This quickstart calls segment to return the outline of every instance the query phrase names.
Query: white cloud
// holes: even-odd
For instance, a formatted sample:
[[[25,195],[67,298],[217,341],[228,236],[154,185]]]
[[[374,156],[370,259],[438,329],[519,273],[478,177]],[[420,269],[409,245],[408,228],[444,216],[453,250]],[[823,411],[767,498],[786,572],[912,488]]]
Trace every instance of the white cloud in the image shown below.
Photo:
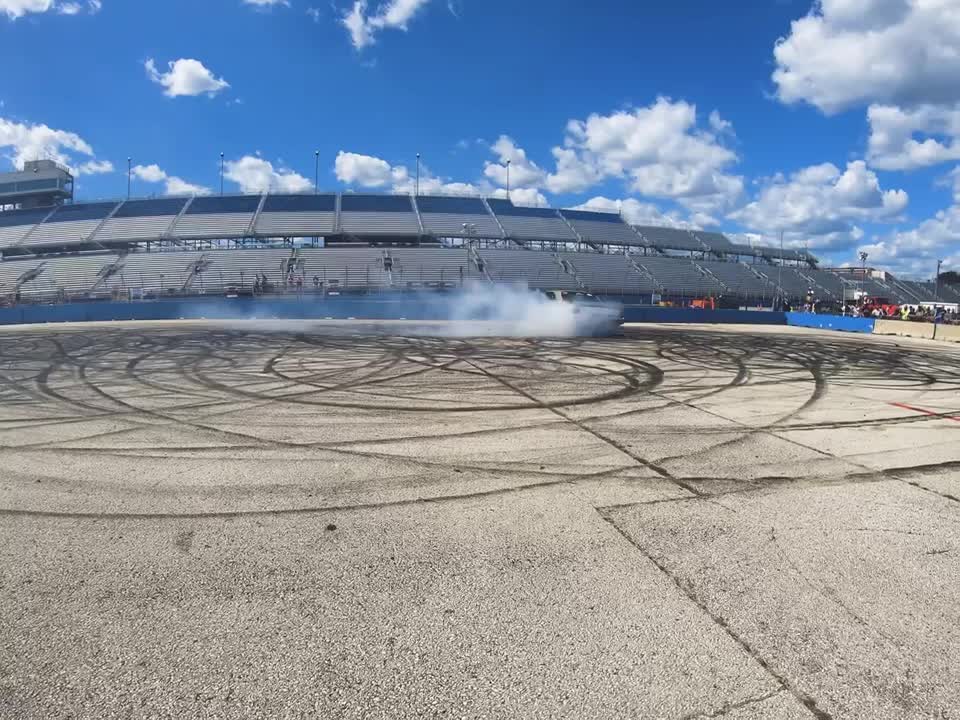
[[[383,187],[390,183],[393,177],[391,165],[386,161],[376,157],[341,151],[337,155],[335,162],[335,173],[338,180],[348,184],[354,184],[367,188],[378,188]]]
[[[834,113],[850,107],[875,103],[902,105],[955,103],[960,101],[960,84],[956,79],[960,74],[960,14],[955,0],[821,0],[807,16],[793,22],[788,37],[779,39],[773,51],[777,67],[772,76],[779,98],[786,103],[805,101],[828,113]]]
[[[525,151],[517,146],[512,138],[502,134],[496,142],[491,145],[491,149],[498,157],[499,163],[486,162],[484,169],[484,175],[500,186],[506,187],[508,171],[506,163],[510,160],[509,175],[509,182],[510,188],[539,188],[546,182],[547,173],[540,168],[528,158]]]
[[[93,149],[89,143],[75,133],[51,128],[44,124],[26,124],[12,121],[0,117],[0,149],[13,154],[6,154],[15,167],[21,167],[25,161],[43,159],[49,159],[71,168],[78,175],[108,172],[112,171],[112,165],[107,160],[97,160]]]
[[[114,165],[108,160],[91,160],[78,164],[73,169],[75,176],[111,173],[114,171]]]
[[[550,203],[545,196],[534,188],[519,188],[515,189],[511,188],[509,198],[513,204],[518,206],[539,207],[549,207]],[[507,192],[505,188],[498,188],[490,192],[485,193],[491,197],[502,198],[507,198]]]
[[[785,103],[808,102],[828,114],[866,105],[870,131],[867,158],[873,167],[888,170],[910,170],[960,159],[960,66],[960,8],[955,0],[823,0],[815,5],[807,16],[792,23],[790,34],[776,43],[774,55],[777,66],[773,76],[779,99]]]
[[[788,240],[793,244],[810,238],[813,247],[821,247],[848,244],[860,230],[855,223],[892,221],[906,208],[909,198],[904,190],[882,190],[877,175],[862,161],[849,162],[844,172],[831,163],[805,167],[788,177],[778,176],[767,180],[757,199],[729,215],[750,230],[766,233],[784,232],[789,234]]]
[[[41,13],[53,11],[63,15],[78,15],[85,10],[92,14],[98,12],[101,8],[101,0],[88,0],[84,2],[77,0],[0,0],[0,14],[5,14],[10,20],[15,20],[29,13]]]
[[[206,195],[211,193],[209,188],[187,182],[178,177],[169,175],[156,164],[146,165],[136,165],[131,170],[133,176],[145,182],[152,183],[165,183],[165,195]]]
[[[341,18],[341,24],[348,30],[353,46],[359,50],[374,44],[378,33],[386,29],[398,29],[406,32],[409,21],[431,0],[387,0],[379,5],[375,12],[368,14],[368,3],[364,0],[355,0],[350,9],[344,12]]]
[[[242,0],[242,3],[260,9],[269,9],[275,7],[282,6],[289,7],[290,3],[289,0]]]
[[[661,97],[649,106],[614,112],[608,115],[592,114],[585,120],[568,121],[563,147],[555,147],[552,152],[557,162],[557,170],[546,178],[546,187],[554,193],[584,191],[606,177],[625,180],[629,189],[647,196],[675,200],[688,207],[703,212],[728,207],[743,191],[743,179],[726,172],[738,159],[735,153],[720,142],[719,136],[733,133],[732,125],[715,111],[707,118],[713,132],[698,127],[696,106],[685,102]]]
[[[861,245],[858,249],[869,254],[868,264],[889,267],[892,271],[931,279],[935,273],[937,260],[945,260],[943,270],[960,269],[960,245],[956,242],[960,234],[960,203],[951,207],[920,223],[912,229],[894,232],[882,237],[873,238],[872,242]]]
[[[873,167],[889,170],[908,170],[960,159],[960,103],[950,107],[925,104],[912,108],[904,108],[886,105],[871,105],[868,109],[867,116],[870,127],[868,158]]]
[[[625,221],[634,225],[649,225],[685,228],[692,227],[692,223],[683,220],[674,213],[664,213],[654,204],[642,202],[634,198],[618,199],[612,199],[602,196],[597,196],[571,209],[589,210],[620,213]]]
[[[149,78],[154,82],[164,87],[164,94],[168,97],[207,95],[212,97],[230,85],[222,78],[218,78],[198,60],[181,58],[175,61],[168,62],[169,71],[162,73],[158,71],[153,59],[148,59],[144,64]]]
[[[340,182],[368,189],[378,189],[387,188],[396,193],[413,194],[417,187],[416,171],[411,172],[405,165],[394,166],[381,158],[349,152],[339,151],[334,166],[335,175]],[[453,182],[433,175],[425,165],[421,165],[419,181],[419,194],[480,195],[481,189],[471,183]]]
[[[275,168],[271,162],[258,157],[248,155],[236,160],[226,162],[224,174],[227,179],[239,185],[241,191],[247,193],[271,191],[292,192],[302,192],[313,188],[313,182],[292,170],[283,168]]]
[[[51,10],[54,5],[54,0],[0,0],[0,10],[4,13],[11,19],[16,19],[23,16],[28,13],[42,13]]]

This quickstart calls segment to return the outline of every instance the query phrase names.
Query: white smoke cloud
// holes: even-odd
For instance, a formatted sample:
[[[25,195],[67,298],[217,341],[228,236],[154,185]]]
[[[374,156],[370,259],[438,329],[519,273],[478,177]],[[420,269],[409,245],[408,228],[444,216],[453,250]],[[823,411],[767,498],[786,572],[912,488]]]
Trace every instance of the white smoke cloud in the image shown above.
[[[621,313],[620,306],[610,303],[579,304],[556,301],[542,293],[517,286],[476,284],[460,294],[441,301],[449,304],[449,324],[439,328],[439,334],[447,336],[570,337],[608,333],[615,325]]]

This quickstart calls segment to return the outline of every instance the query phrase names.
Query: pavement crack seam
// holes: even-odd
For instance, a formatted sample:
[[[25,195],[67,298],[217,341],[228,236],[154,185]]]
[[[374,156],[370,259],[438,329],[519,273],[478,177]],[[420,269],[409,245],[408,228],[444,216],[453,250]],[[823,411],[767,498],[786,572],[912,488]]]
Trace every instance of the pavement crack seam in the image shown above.
[[[726,716],[730,711],[748,707],[768,700],[784,692],[782,688],[760,696],[746,699],[738,702],[725,704],[717,710],[712,712],[691,714],[683,716],[680,720],[706,720],[710,718],[716,718]]]
[[[694,486],[680,479],[674,477],[670,472],[656,464],[634,453],[618,442],[589,427],[582,422],[571,417],[557,408],[550,406],[516,385],[469,360],[464,361],[471,365],[487,377],[503,385],[512,391],[528,399],[542,408],[551,412],[629,457],[641,465],[651,470],[661,477],[670,481],[696,497],[705,494]]]
[[[833,720],[833,716],[818,707],[814,699],[792,684],[786,677],[775,670],[745,639],[735,632],[725,620],[712,612],[696,594],[690,586],[673,573],[660,561],[648,552],[626,532],[618,526],[611,517],[599,510],[599,516],[634,548],[657,568],[662,573],[672,581],[674,585],[745,652],[764,669],[767,674],[777,682],[781,689],[789,692],[808,709],[812,716],[818,720]]]
[[[960,502],[960,498],[954,495],[948,493],[944,493],[925,486],[915,481],[906,480],[901,478],[895,478],[913,487],[938,496],[953,502]]]

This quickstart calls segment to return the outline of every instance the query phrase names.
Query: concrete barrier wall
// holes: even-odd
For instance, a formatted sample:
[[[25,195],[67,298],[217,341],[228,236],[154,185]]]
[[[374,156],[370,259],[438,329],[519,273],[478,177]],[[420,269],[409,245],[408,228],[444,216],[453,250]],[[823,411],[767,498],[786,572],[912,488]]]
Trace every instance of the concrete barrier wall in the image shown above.
[[[870,318],[859,318],[831,315],[821,315],[810,313],[787,312],[786,317],[787,325],[820,329],[862,333],[874,333],[875,320]]]
[[[930,323],[890,320],[877,320],[874,334],[893,335],[905,337],[924,338],[930,339],[934,338],[947,342],[960,342],[960,326],[952,325],[938,325],[934,334],[934,325]]]
[[[876,323],[874,332],[877,334],[902,336],[922,338],[932,338],[934,327],[933,323],[927,323],[882,319],[878,319]]]

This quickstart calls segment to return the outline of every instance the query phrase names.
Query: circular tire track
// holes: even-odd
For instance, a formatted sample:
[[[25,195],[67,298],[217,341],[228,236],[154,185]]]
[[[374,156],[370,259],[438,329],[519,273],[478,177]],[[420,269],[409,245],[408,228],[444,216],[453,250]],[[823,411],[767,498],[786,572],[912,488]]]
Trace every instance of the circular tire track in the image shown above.
[[[0,453],[35,452],[124,457],[174,455],[178,448],[157,444],[117,445],[118,437],[150,427],[185,429],[215,440],[185,448],[192,452],[234,453],[241,460],[248,449],[302,454],[306,463],[311,452],[392,463],[397,466],[504,476],[515,479],[503,489],[558,483],[556,471],[541,472],[519,464],[455,461],[448,458],[384,453],[379,444],[493,438],[510,432],[573,425],[623,450],[623,446],[594,428],[603,421],[658,412],[677,405],[693,406],[709,397],[713,406],[729,392],[776,386],[792,390],[786,412],[762,426],[735,430],[708,423],[685,432],[724,435],[704,453],[732,445],[761,432],[910,424],[935,421],[939,417],[893,412],[865,420],[804,420],[804,415],[835,387],[946,393],[958,399],[940,415],[960,414],[960,355],[952,350],[809,336],[644,329],[619,339],[597,340],[402,337],[365,335],[342,329],[321,334],[261,332],[219,328],[147,329],[134,326],[92,331],[65,329],[5,333],[0,344]],[[263,413],[290,427],[328,417],[374,422],[378,417],[407,417],[411,427],[427,423],[443,428],[436,432],[395,433],[386,438],[375,434],[312,440],[286,439],[255,421]],[[74,430],[86,422],[128,424],[79,437]],[[238,413],[252,418],[248,425],[226,425],[222,419]],[[500,427],[470,426],[488,414],[500,420]],[[30,442],[30,428],[43,429],[45,440]],[[70,483],[69,466],[58,469]],[[653,462],[638,456],[636,461],[657,468]],[[64,427],[63,439],[50,432]]]

